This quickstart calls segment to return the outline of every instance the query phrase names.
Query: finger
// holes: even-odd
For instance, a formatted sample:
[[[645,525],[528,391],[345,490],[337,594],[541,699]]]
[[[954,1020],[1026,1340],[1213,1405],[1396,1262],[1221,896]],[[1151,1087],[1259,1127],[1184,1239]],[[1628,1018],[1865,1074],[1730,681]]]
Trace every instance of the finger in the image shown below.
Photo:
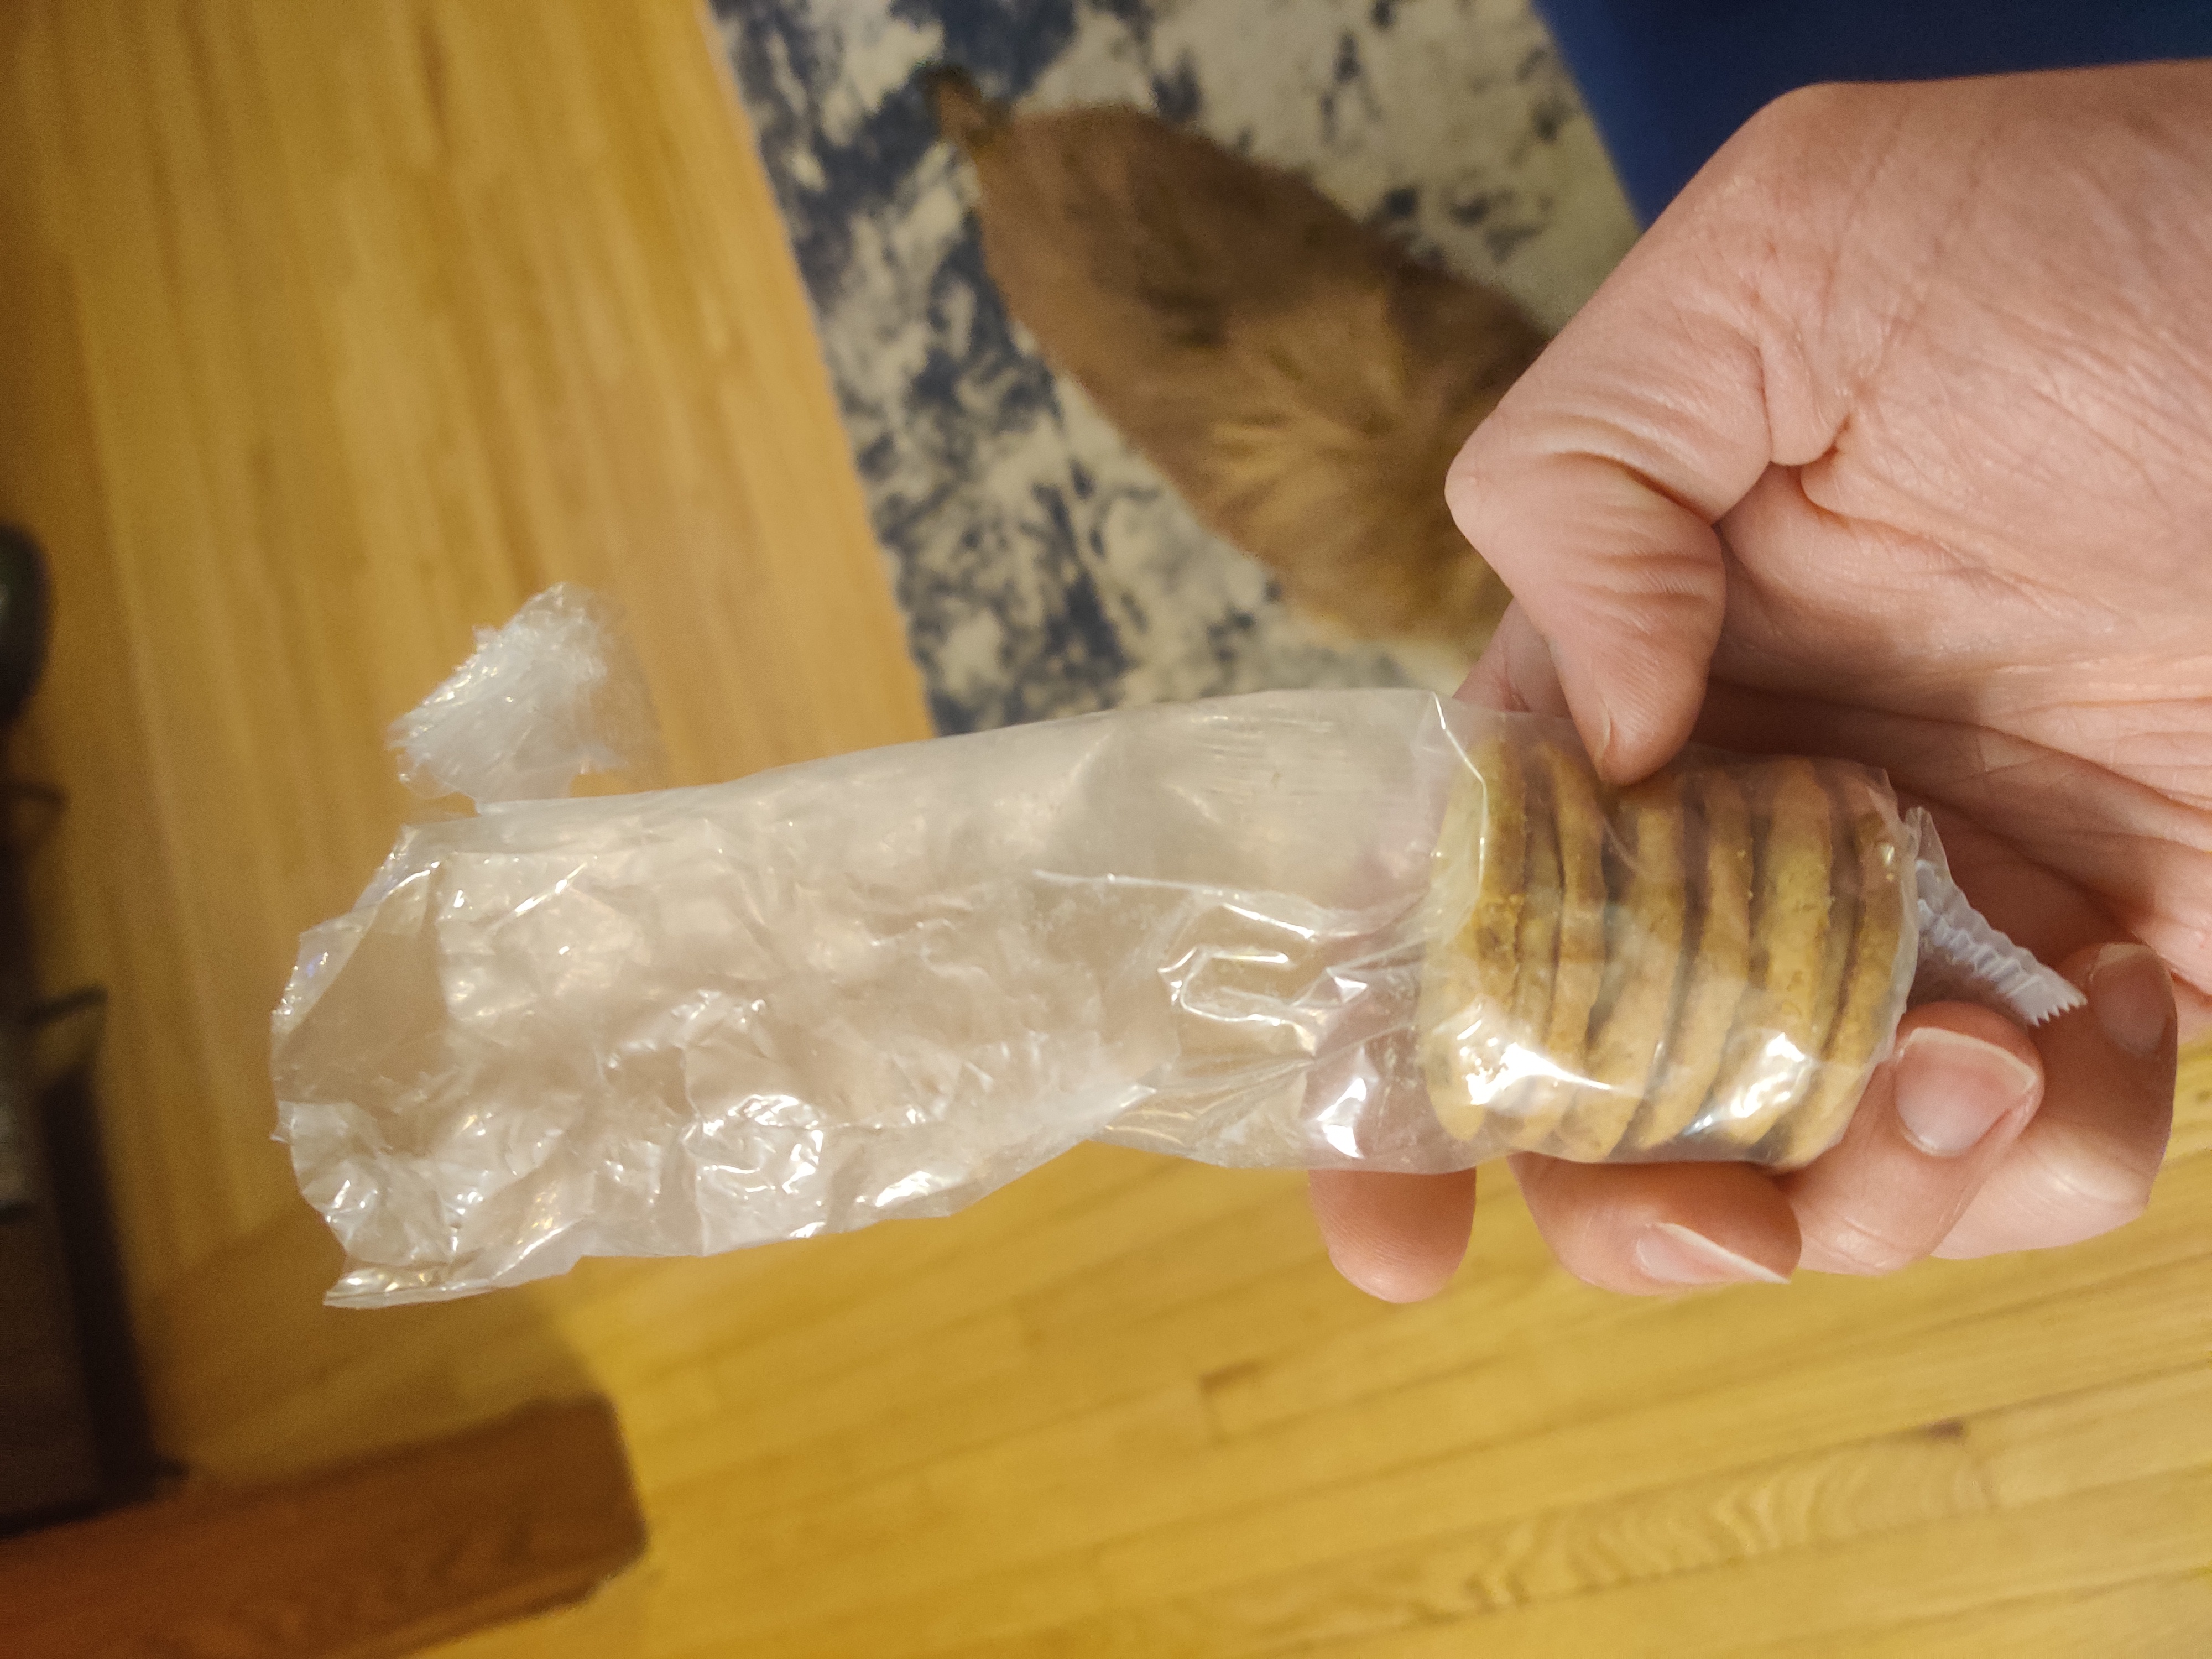
[[[1524,1155],[1511,1159],[1513,1171],[1540,1233],[1565,1270],[1600,1288],[1648,1296],[1723,1283],[1784,1282],[1800,1258],[1800,1237],[1796,1217],[1771,1179],[1750,1166],[1729,1164],[1682,1164],[1603,1166]]]
[[[1718,521],[1749,495],[1771,466],[1803,466],[1829,452],[1850,416],[1850,389],[1864,384],[1893,335],[1887,319],[1913,313],[1925,264],[1948,231],[1949,204],[1932,203],[1871,263],[1863,258],[1863,204],[1893,160],[1896,130],[1912,94],[1877,88],[1821,88],[1794,93],[1765,107],[1715,155],[1468,441],[1447,481],[1455,520],[1552,644],[1574,717],[1601,772],[1615,783],[1643,776],[1674,755],[1691,729],[1723,621],[1725,576]],[[1849,255],[1862,303],[1832,314],[1837,270]]]
[[[1564,367],[1547,378],[1541,359],[1463,448],[1451,471],[1446,495],[1460,530],[1502,576],[1549,647],[1584,744],[1607,777],[1622,782],[1648,774],[1677,751],[1691,730],[1723,616],[1724,578],[1720,542],[1711,520],[1725,504],[1714,485],[1698,492],[1716,503],[1711,514],[1682,504],[1662,477],[1686,470],[1650,453],[1667,441],[1662,432],[1629,429],[1649,422],[1645,398],[1614,387],[1553,386],[1570,373]],[[1594,398],[1631,404],[1594,434],[1568,411]],[[1565,334],[1547,355],[1585,345]],[[1539,401],[1554,391],[1563,409]],[[1727,485],[1747,489],[1750,480],[1729,477]]]
[[[1518,604],[1509,606],[1491,641],[1456,695],[1460,699],[1503,712],[1530,713],[1559,718],[1569,717],[1571,712],[1548,647]]]
[[[2078,953],[2065,964],[2068,976],[2087,994],[2089,1006],[2059,1017],[2033,1034],[2047,1082],[2043,1106],[1934,1254],[1956,1258],[2058,1246],[2099,1236],[2142,1213],[2171,1132],[2177,1063],[2175,1007],[2171,981],[2161,960],[2146,946],[2131,943],[2106,945]]]
[[[1354,1285],[1386,1302],[1402,1303],[1424,1299],[1442,1290],[1459,1267],[1468,1247],[1475,1200],[1476,1178],[1474,1170],[1441,1176],[1399,1175],[1350,1170],[1316,1170],[1310,1173],[1310,1199],[1329,1257],[1340,1273]]]
[[[1771,460],[1759,358],[1747,295],[1709,274],[1723,264],[1698,255],[1701,226],[1683,221],[1654,231],[1520,380],[1464,445],[1448,477],[1446,498],[1460,529],[1502,578],[1549,651],[1586,746],[1608,779],[1625,782],[1663,763],[1687,738],[1723,620],[1725,574],[1715,521],[1752,488]]]
[[[1782,1180],[1803,1236],[1802,1267],[1819,1272],[1863,1274],[1890,1273],[1929,1255],[1943,1240],[2023,1133],[2044,1094],[2044,1074],[2038,1052],[2027,1036],[2003,1017],[1978,1006],[1945,1003],[1915,1010],[1902,1024],[1895,1057],[1876,1069],[1841,1141],[1807,1168]]]
[[[2177,1005],[2177,1036],[2179,1042],[2191,1042],[2212,1031],[2212,996],[2191,985],[2176,980],[2172,985]]]

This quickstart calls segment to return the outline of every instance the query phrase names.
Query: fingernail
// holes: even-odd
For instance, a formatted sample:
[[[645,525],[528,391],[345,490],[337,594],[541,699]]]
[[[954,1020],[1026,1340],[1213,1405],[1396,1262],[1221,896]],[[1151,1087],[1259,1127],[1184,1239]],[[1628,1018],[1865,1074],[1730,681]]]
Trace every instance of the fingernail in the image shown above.
[[[1961,1156],[1980,1143],[1999,1122],[2031,1103],[2039,1086],[2037,1071],[2007,1050],[1959,1032],[1932,1026],[1914,1030],[1900,1044],[1895,1082],[1895,1110],[1905,1138],[1929,1156],[1948,1158]]]
[[[2163,1044],[2174,1012],[2169,973],[2154,951],[2140,944],[2112,944],[2100,950],[2092,966],[2087,988],[2090,1006],[2109,1042],[2138,1059],[2155,1054]]]
[[[1784,1284],[1788,1278],[1729,1250],[1686,1226],[1661,1221],[1646,1228],[1634,1249],[1637,1267],[1650,1278],[1667,1284],[1687,1286],[1749,1282]]]

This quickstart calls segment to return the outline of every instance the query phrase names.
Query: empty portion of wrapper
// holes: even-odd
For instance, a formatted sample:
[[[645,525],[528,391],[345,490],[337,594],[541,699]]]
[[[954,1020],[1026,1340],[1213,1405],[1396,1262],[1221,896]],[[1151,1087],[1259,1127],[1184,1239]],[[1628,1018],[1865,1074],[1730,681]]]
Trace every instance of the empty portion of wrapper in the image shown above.
[[[273,1029],[281,1122],[302,1185],[354,1258],[334,1299],[369,1304],[453,1294],[562,1272],[582,1255],[699,1254],[954,1209],[1090,1136],[1240,1165],[1439,1167],[1454,1155],[1427,1105],[1411,1039],[1421,957],[1418,931],[1438,819],[1474,711],[1418,692],[1281,693],[1115,714],[858,754],[702,789],[508,805],[407,832],[354,911],[309,933]]]

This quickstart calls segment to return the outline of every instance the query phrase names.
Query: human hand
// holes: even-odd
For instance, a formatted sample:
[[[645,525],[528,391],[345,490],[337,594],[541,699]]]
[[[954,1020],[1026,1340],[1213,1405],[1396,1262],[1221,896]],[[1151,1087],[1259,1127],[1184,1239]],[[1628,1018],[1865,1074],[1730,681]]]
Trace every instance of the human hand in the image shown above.
[[[1718,155],[1468,443],[1449,488],[1455,519],[1517,597],[1466,693],[1498,706],[1571,714],[1602,772],[1617,782],[1648,775],[1692,736],[1729,749],[1835,754],[1886,768],[1903,795],[1933,809],[1960,884],[1993,921],[2084,987],[2090,1006],[2031,1033],[1965,1005],[1915,1010],[1837,1149],[1779,1178],[1742,1164],[1583,1166],[1522,1156],[1513,1165],[1534,1220],[1565,1266],[1593,1284],[1637,1293],[1816,1271],[1885,1273],[1929,1254],[1961,1257],[2066,1243],[2108,1230],[2140,1212],[2166,1144],[2178,1036],[2212,1016],[2212,63],[1914,86],[1812,88],[1771,106]],[[1439,1289],[1464,1251],[1474,1178],[1316,1174],[1316,1212],[1339,1267],[1376,1295],[1407,1300]]]

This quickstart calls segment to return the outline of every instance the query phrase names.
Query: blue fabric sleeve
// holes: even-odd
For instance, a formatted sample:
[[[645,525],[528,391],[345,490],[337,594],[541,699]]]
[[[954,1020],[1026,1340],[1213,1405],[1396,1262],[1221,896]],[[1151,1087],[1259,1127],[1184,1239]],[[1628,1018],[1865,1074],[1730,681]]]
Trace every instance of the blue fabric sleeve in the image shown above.
[[[1828,81],[1914,80],[2094,64],[2212,56],[2212,0],[1535,0],[1581,91],[1638,216],[1648,223],[1730,134],[1763,104],[1792,88]]]

